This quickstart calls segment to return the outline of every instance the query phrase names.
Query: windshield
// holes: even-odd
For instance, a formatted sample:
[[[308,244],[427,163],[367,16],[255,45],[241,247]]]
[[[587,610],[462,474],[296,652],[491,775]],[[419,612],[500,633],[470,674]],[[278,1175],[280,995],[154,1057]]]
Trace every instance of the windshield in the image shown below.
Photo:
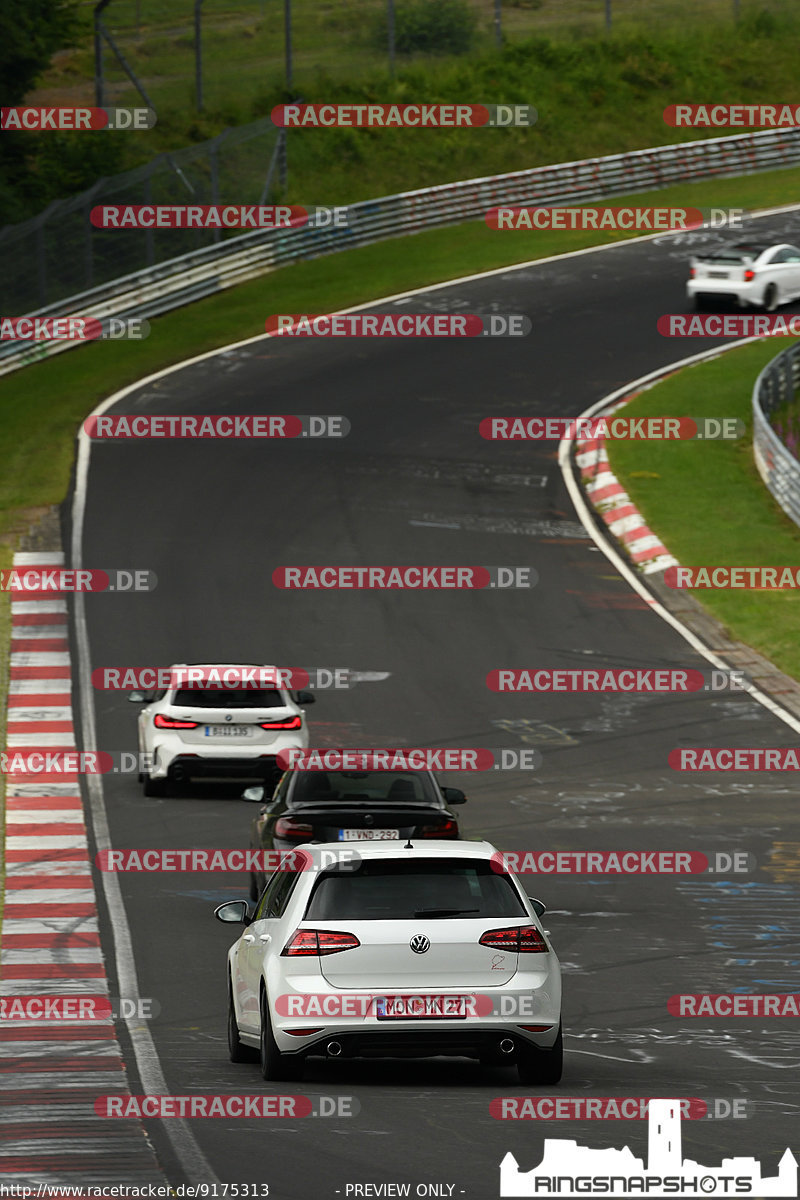
[[[417,860],[364,859],[356,870],[326,872],[318,880],[305,915],[308,920],[364,920],[462,917],[498,919],[528,917],[521,900],[508,876],[494,871],[488,860],[473,860],[421,858]]]
[[[292,807],[330,803],[350,804],[384,802],[396,804],[418,803],[443,807],[441,797],[426,773],[410,771],[299,771],[295,772],[294,784],[288,803]]]

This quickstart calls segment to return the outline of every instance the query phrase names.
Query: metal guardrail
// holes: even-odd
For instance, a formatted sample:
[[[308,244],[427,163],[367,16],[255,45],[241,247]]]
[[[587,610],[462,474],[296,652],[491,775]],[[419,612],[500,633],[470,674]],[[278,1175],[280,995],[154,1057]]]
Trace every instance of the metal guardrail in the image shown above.
[[[587,202],[708,178],[738,175],[800,164],[800,130],[763,131],[719,139],[707,139],[451,183],[356,203],[347,209],[348,226],[259,231],[238,236],[123,277],[27,315],[64,315],[149,317],[215,293],[286,264],[436,227],[481,218],[489,208],[499,205],[548,205]],[[64,342],[8,342],[0,344],[0,376],[82,343]]]
[[[800,390],[800,342],[782,352],[765,366],[759,375],[754,386],[752,401],[753,415],[753,451],[755,463],[764,483],[783,510],[796,524],[800,525],[800,462],[784,444],[768,419],[783,404],[792,403]]]

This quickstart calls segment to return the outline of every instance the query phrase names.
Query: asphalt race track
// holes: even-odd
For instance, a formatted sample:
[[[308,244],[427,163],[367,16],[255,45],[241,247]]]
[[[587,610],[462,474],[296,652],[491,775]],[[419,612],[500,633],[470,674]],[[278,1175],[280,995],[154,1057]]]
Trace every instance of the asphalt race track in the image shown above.
[[[795,991],[800,937],[800,832],[794,788],[774,774],[678,775],[666,760],[680,746],[770,746],[794,744],[792,731],[746,695],[500,696],[485,687],[486,673],[497,667],[708,666],[630,590],[579,525],[558,469],[555,443],[490,443],[478,437],[478,422],[490,415],[574,416],[628,380],[711,346],[710,340],[666,340],[655,331],[660,314],[685,311],[686,246],[660,239],[508,271],[434,291],[375,310],[525,313],[534,326],[528,338],[403,342],[393,339],[261,341],[169,374],[122,402],[114,412],[344,414],[353,426],[347,439],[285,443],[161,441],[93,445],[88,486],[83,565],[150,568],[159,579],[152,595],[86,597],[91,666],[168,665],[173,662],[261,662],[390,672],[389,679],[320,693],[309,713],[313,745],[538,747],[541,769],[446,777],[469,792],[463,830],[506,849],[751,851],[761,866],[756,874],[737,877],[531,877],[529,891],[546,900],[549,927],[564,968],[566,1068],[555,1094],[566,1096],[668,1096],[751,1100],[748,1119],[683,1122],[684,1153],[710,1166],[733,1154],[757,1156],[769,1175],[796,1132],[799,1041],[791,1020],[677,1019],[666,1011],[673,992]],[[162,1008],[151,1028],[170,1093],[282,1093],[358,1097],[361,1112],[353,1118],[284,1121],[194,1120],[192,1129],[213,1172],[225,1183],[267,1182],[275,1199],[345,1196],[347,1184],[453,1184],[452,1196],[497,1196],[499,1160],[511,1149],[524,1170],[538,1164],[545,1135],[646,1153],[646,1122],[498,1121],[488,1111],[493,1097],[526,1095],[512,1068],[484,1071],[470,1060],[316,1062],[302,1084],[265,1085],[256,1066],[230,1064],[225,1039],[225,950],[234,938],[211,915],[216,903],[248,894],[245,876],[217,874],[120,875],[142,993]],[[115,847],[245,847],[255,807],[238,800],[238,788],[195,787],[168,799],[144,799],[134,774],[103,778],[112,840]],[[533,565],[540,575],[534,591],[286,592],[270,582],[276,565],[329,564]],[[121,692],[94,693],[99,749],[136,750],[135,709]],[[173,1183],[182,1181],[162,1127],[148,1126]],[[758,223],[796,241],[800,215],[792,213]],[[113,933],[106,919],[102,942],[113,972]],[[781,843],[781,868],[768,868],[770,850]]]

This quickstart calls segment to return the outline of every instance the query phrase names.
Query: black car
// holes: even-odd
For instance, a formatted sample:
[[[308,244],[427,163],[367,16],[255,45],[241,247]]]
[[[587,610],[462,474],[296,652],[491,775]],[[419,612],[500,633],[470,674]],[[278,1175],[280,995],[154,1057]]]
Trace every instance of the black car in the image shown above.
[[[272,797],[261,808],[251,827],[250,849],[289,850],[310,841],[356,843],[363,840],[424,839],[457,839],[460,835],[457,819],[448,806],[465,802],[467,798],[460,789],[440,786],[432,772],[407,770],[391,771],[337,771],[289,770],[283,774]],[[257,899],[265,883],[264,873],[251,873],[251,897]],[[247,799],[261,799],[260,789],[250,789],[244,794]]]

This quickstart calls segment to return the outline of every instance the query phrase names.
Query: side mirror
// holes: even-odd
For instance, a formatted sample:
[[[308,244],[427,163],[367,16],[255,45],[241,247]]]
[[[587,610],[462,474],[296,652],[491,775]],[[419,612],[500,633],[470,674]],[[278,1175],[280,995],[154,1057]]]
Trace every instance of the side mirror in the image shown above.
[[[541,919],[547,910],[547,906],[540,900],[534,897],[528,897],[529,900],[536,914],[537,918]]]
[[[449,804],[462,804],[466,802],[468,798],[461,789],[450,787],[444,787],[442,791],[445,801]]]
[[[296,703],[301,706],[306,706],[315,703],[316,699],[315,695],[311,692],[306,690],[297,691],[296,698]]]
[[[145,703],[146,699],[145,694],[140,691],[133,691],[128,694],[127,699],[129,702],[141,704],[141,703]]]
[[[262,803],[265,799],[265,787],[257,785],[245,789],[241,795],[241,799],[252,803]]]
[[[224,903],[216,908],[214,914],[217,919],[224,923],[240,924],[245,926],[249,925],[251,921],[248,902],[241,900]]]

